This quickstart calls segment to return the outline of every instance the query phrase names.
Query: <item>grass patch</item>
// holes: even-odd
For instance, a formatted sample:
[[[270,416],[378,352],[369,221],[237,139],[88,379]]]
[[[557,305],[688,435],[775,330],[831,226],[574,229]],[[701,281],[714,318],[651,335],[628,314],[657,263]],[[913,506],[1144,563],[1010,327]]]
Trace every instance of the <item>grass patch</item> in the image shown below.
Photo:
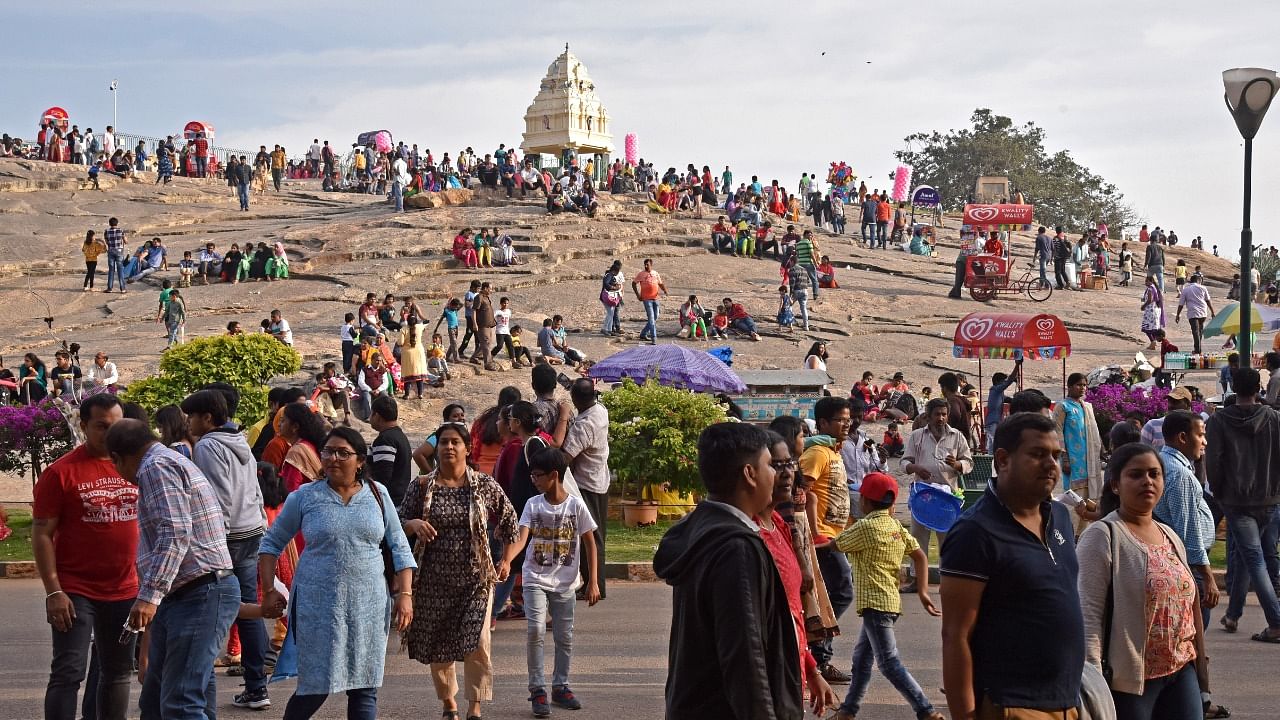
[[[8,526],[12,531],[10,537],[0,543],[0,561],[33,561],[33,553],[31,540],[32,528],[32,520],[30,510],[25,509],[7,509],[8,517]]]
[[[607,537],[606,544],[608,562],[648,562],[652,561],[657,545],[667,530],[674,524],[675,520],[659,520],[655,525],[637,528],[626,528],[620,520],[608,520],[607,525]]]

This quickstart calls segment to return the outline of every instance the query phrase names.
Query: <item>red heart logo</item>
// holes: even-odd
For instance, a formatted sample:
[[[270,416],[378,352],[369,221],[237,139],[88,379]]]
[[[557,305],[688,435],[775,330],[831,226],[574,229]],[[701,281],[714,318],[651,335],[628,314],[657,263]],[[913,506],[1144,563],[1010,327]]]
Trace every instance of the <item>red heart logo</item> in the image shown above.
[[[975,319],[965,320],[959,327],[959,333],[961,338],[969,342],[974,342],[983,338],[990,332],[993,326],[993,320],[989,318]]]
[[[999,214],[999,209],[991,206],[980,207],[972,208],[969,213],[970,217],[977,222],[986,222],[995,219]]]

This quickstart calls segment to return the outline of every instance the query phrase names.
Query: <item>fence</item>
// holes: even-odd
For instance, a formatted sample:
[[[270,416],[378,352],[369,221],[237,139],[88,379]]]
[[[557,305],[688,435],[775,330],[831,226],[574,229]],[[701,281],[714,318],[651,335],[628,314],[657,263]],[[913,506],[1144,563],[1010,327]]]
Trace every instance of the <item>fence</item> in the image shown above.
[[[165,139],[146,136],[127,134],[116,132],[117,147],[127,150],[135,149],[139,142],[142,142],[149,155],[154,156],[156,148]],[[251,161],[258,151],[221,147],[211,145],[209,149],[212,156],[217,158],[219,165],[225,165],[230,156],[247,156]],[[182,145],[186,142],[181,136],[175,136],[175,148],[180,150]]]

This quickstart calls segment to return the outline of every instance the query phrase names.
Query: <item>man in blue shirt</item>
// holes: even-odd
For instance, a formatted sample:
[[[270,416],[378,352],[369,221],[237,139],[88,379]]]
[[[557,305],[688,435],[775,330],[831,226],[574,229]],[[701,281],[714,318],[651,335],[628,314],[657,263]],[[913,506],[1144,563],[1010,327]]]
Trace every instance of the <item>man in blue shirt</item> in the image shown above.
[[[988,453],[994,453],[994,441],[996,428],[1003,417],[1003,409],[1005,393],[1019,379],[1023,360],[1019,357],[1015,362],[1015,366],[1009,374],[995,373],[992,378],[992,385],[989,391],[986,405],[984,421],[984,428]]]
[[[951,718],[1023,717],[1019,710],[1036,710],[1051,718],[1075,719],[1085,657],[1083,620],[1077,588],[1078,568],[1071,517],[1065,506],[1051,500],[1051,493],[1059,485],[1062,448],[1054,421],[1038,413],[1018,413],[997,426],[994,458],[999,480],[992,480],[983,497],[954,524],[942,546],[940,564],[943,617],[943,676]]]
[[[1215,523],[1192,465],[1203,456],[1206,445],[1205,426],[1203,419],[1188,410],[1176,410],[1165,415],[1162,430],[1165,444],[1159,451],[1165,479],[1164,490],[1153,511],[1155,518],[1169,526],[1183,542],[1187,552],[1187,562],[1191,567],[1200,592],[1204,624],[1208,626],[1210,609],[1216,606],[1219,596],[1209,563],[1208,550],[1215,541]]]
[[[1047,276],[1047,266],[1052,257],[1053,251],[1053,242],[1051,237],[1047,233],[1046,227],[1040,226],[1036,237],[1033,255],[1038,261],[1039,272],[1041,285],[1048,288],[1049,284]]]

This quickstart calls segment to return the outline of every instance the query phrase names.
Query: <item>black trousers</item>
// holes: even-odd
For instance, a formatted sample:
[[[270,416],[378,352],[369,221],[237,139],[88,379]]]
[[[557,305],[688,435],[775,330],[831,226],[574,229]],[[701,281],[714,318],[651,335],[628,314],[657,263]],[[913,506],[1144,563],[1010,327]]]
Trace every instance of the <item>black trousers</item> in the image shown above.
[[[1058,291],[1071,287],[1071,283],[1066,271],[1066,258],[1053,258],[1054,268],[1055,280]]]
[[[600,594],[601,599],[606,598],[605,583],[606,551],[605,553],[606,527],[608,512],[608,493],[594,493],[580,488],[583,501],[597,526],[593,532],[597,549],[596,565],[593,571]]]
[[[953,287],[948,296],[953,299],[960,299],[963,286],[966,274],[967,256],[963,255],[959,255],[955,262],[955,275]]]
[[[86,272],[83,287],[92,289],[94,286],[94,281],[96,272],[97,260],[91,261],[86,260]]]
[[[98,601],[74,594],[68,594],[77,614],[68,632],[53,631],[53,656],[44,703],[44,717],[53,720],[75,720],[77,692],[89,664],[91,637],[96,637],[99,676],[86,687],[86,692],[95,691],[94,703],[98,717],[113,720],[124,720],[128,711],[129,689],[134,657],[134,638],[125,643],[117,642],[134,601]]]

